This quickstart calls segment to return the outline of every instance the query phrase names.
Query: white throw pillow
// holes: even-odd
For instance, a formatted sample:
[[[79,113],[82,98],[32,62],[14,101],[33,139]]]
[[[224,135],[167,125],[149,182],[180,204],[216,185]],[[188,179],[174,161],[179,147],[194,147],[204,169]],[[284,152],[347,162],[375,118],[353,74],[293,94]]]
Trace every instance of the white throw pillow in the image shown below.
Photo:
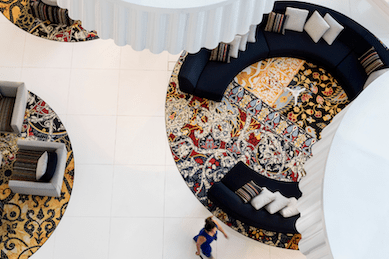
[[[289,202],[287,206],[279,212],[284,218],[294,216],[300,213],[299,212],[297,209],[297,199],[293,197],[291,198],[289,198]]]
[[[263,187],[261,192],[258,196],[254,197],[251,201],[251,205],[257,210],[261,209],[263,207],[273,201],[276,197],[274,193],[270,191],[265,187]]]
[[[309,11],[304,9],[300,9],[291,7],[287,7],[286,10],[285,15],[289,16],[287,20],[285,25],[285,29],[290,30],[301,32],[303,31],[304,25],[306,20],[309,13]]]
[[[327,22],[330,27],[331,28],[324,33],[323,38],[330,46],[332,44],[339,34],[344,28],[344,27],[337,22],[331,15],[327,13],[324,17],[324,20]]]
[[[41,178],[45,173],[47,168],[48,160],[48,155],[47,151],[45,151],[38,160],[37,164],[36,173],[36,180],[40,180]]]
[[[306,23],[304,27],[304,29],[309,35],[316,44],[320,39],[330,27],[329,25],[320,14],[316,11],[311,15],[311,16]]]
[[[289,199],[284,196],[279,192],[278,191],[274,193],[275,195],[275,200],[268,204],[265,208],[270,214],[273,214],[279,211],[287,206],[290,201],[289,200]]]
[[[389,68],[387,68],[385,69],[377,70],[371,73],[367,79],[363,87],[363,89],[364,89],[376,79],[380,76],[387,72],[388,70],[389,72]]]
[[[42,0],[42,2],[48,5],[54,6],[58,6],[57,1],[58,0]]]
[[[254,43],[255,41],[256,43],[256,37],[255,39],[256,33],[256,31],[257,25],[250,25],[249,31],[248,34],[248,42]]]
[[[247,44],[248,40],[248,34],[250,33],[247,33],[243,35],[240,35],[241,37],[239,49],[241,51],[245,51],[246,49]]]
[[[229,43],[230,45],[230,57],[237,58],[238,58],[240,44],[241,40],[241,36],[240,35],[236,35],[233,41]]]

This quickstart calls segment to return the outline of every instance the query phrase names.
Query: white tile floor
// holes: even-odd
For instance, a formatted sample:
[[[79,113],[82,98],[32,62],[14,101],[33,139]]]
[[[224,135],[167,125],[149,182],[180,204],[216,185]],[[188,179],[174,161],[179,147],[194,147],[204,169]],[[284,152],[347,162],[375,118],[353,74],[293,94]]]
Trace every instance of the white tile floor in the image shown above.
[[[69,133],[73,146],[76,165],[74,187],[68,209],[54,234],[32,258],[41,259],[93,258],[98,259],[137,258],[158,259],[195,258],[195,245],[192,238],[203,225],[204,218],[211,214],[193,197],[178,172],[171,157],[165,134],[164,107],[168,76],[172,67],[178,56],[164,52],[156,56],[148,51],[135,52],[129,46],[119,47],[109,40],[99,40],[83,43],[59,43],[46,40],[27,34],[13,25],[0,14],[0,80],[24,81],[28,89],[40,96],[59,114]],[[215,258],[231,259],[235,258],[305,259],[300,252],[281,249],[264,245],[243,236],[225,226],[229,239],[220,238],[213,246]],[[350,16],[369,29],[389,45],[389,30],[388,21],[372,8],[368,0],[316,0],[311,2],[326,5]]]

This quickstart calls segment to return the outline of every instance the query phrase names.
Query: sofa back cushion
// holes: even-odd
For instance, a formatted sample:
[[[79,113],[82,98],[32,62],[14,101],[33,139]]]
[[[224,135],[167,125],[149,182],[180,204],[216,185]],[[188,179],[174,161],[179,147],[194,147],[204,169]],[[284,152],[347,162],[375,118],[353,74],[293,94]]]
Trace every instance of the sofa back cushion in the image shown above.
[[[269,57],[291,57],[300,58],[316,64],[324,66],[325,68],[337,66],[351,51],[347,45],[339,41],[335,41],[332,45],[329,45],[322,39],[315,43],[312,40],[309,35],[305,32],[286,31],[285,35],[273,33],[265,32],[264,33],[269,46]]]
[[[204,68],[209,61],[209,56],[210,58],[211,51],[203,48],[198,53],[192,54],[188,53],[181,67],[180,71],[178,75],[179,85],[180,90],[186,93],[193,94],[201,74],[203,72]]]
[[[212,61],[208,62],[204,68],[195,88],[194,93],[197,96],[206,98],[212,100],[219,101],[221,100],[226,89],[235,76],[248,66],[268,57],[269,49],[261,30],[257,30],[256,39],[258,40],[254,43],[247,43],[247,50],[239,53],[239,58],[231,58],[230,63],[224,63]],[[187,72],[181,69],[180,74]],[[186,65],[186,60],[183,65]],[[180,82],[180,89],[181,87],[181,80]]]
[[[15,102],[15,98],[11,97],[7,97],[3,96],[0,100],[0,131],[11,132],[13,131],[11,126],[11,122],[14,106]]]
[[[12,180],[29,181],[36,181],[36,172],[38,161],[41,156],[43,153],[43,151],[31,150],[23,149],[19,149],[16,155],[16,160],[14,163],[13,171],[11,177]]]

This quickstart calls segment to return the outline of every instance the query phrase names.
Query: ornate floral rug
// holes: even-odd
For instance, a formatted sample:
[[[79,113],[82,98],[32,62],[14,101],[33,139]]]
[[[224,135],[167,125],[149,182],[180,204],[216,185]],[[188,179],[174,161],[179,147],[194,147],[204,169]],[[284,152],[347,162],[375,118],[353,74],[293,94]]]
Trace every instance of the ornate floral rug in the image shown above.
[[[28,258],[40,248],[47,240],[51,235],[62,218],[67,207],[70,198],[73,185],[74,175],[74,164],[73,153],[70,141],[65,128],[57,115],[47,104],[47,103],[34,94],[30,92],[29,93],[25,118],[21,135],[0,133],[0,151],[3,156],[2,165],[0,169],[0,199],[4,204],[4,209],[0,224],[0,258],[19,259]],[[8,186],[8,181],[11,176],[17,150],[16,142],[18,137],[26,139],[59,142],[65,143],[68,153],[67,162],[61,194],[59,198],[27,195],[12,193]]]
[[[344,108],[349,102],[346,94],[336,80],[324,69],[306,61],[293,58],[275,58],[263,60],[244,69],[230,84],[220,103],[186,94],[180,91],[177,76],[186,56],[185,52],[177,62],[171,77],[166,99],[166,129],[171,151],[179,171],[190,189],[201,203],[222,221],[235,230],[255,240],[281,248],[298,249],[299,234],[279,233],[253,227],[233,218],[214,205],[207,197],[207,192],[214,182],[218,181],[239,161],[243,161],[258,173],[280,181],[298,182],[305,174],[302,166],[311,155],[312,145],[319,139],[322,129],[331,122],[332,118]],[[294,97],[287,87],[293,90],[304,89],[297,98],[297,106]]]
[[[72,21],[72,24],[68,24],[67,19],[53,17],[53,12],[48,12],[52,10],[52,7],[46,5],[39,0],[0,0],[0,10],[6,18],[20,28],[34,35],[47,39],[63,42],[76,42],[92,40],[99,38],[95,31],[88,31],[83,28],[80,21]],[[68,16],[64,12],[60,12],[64,16]],[[35,11],[36,8],[39,11]],[[46,17],[47,19],[41,18]],[[62,11],[67,11],[63,9]]]

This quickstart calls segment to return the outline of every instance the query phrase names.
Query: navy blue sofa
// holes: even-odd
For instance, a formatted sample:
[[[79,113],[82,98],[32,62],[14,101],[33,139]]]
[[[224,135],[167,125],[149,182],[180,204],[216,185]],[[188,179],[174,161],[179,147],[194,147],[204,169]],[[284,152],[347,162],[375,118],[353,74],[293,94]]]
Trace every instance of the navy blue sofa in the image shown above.
[[[298,199],[302,194],[298,187],[298,183],[294,182],[283,182],[271,179],[256,172],[242,162],[238,162],[219,182],[215,182],[209,190],[207,195],[211,201],[229,215],[249,225],[269,231],[273,231],[285,233],[298,233],[295,227],[295,223],[299,216],[299,215],[287,218],[284,218],[280,213],[271,214],[264,208],[257,210],[249,203],[244,203],[234,192],[253,179],[260,187],[265,187],[274,192],[278,191],[286,197],[295,197]]]
[[[370,48],[374,46],[385,66],[389,66],[389,51],[375,36],[362,26],[348,17],[338,12],[322,6],[303,2],[291,1],[276,1],[273,8],[273,12],[285,13],[286,7],[292,7],[309,10],[309,17],[316,9],[323,17],[327,12],[345,28],[331,46],[321,39],[315,44],[306,32],[298,32],[287,30],[285,35],[264,31],[268,14],[264,15],[262,23],[257,26],[256,43],[248,43],[246,51],[240,52],[238,58],[231,58],[231,63],[225,63],[213,61],[209,61],[211,50],[203,49],[194,54],[188,54],[182,66],[178,76],[180,90],[190,94],[216,101],[221,101],[224,93],[229,84],[238,73],[248,66],[261,60],[273,57],[293,57],[300,58],[324,67],[328,71],[338,80],[347,94],[350,101],[356,98],[363,89],[367,76],[358,58]]]

